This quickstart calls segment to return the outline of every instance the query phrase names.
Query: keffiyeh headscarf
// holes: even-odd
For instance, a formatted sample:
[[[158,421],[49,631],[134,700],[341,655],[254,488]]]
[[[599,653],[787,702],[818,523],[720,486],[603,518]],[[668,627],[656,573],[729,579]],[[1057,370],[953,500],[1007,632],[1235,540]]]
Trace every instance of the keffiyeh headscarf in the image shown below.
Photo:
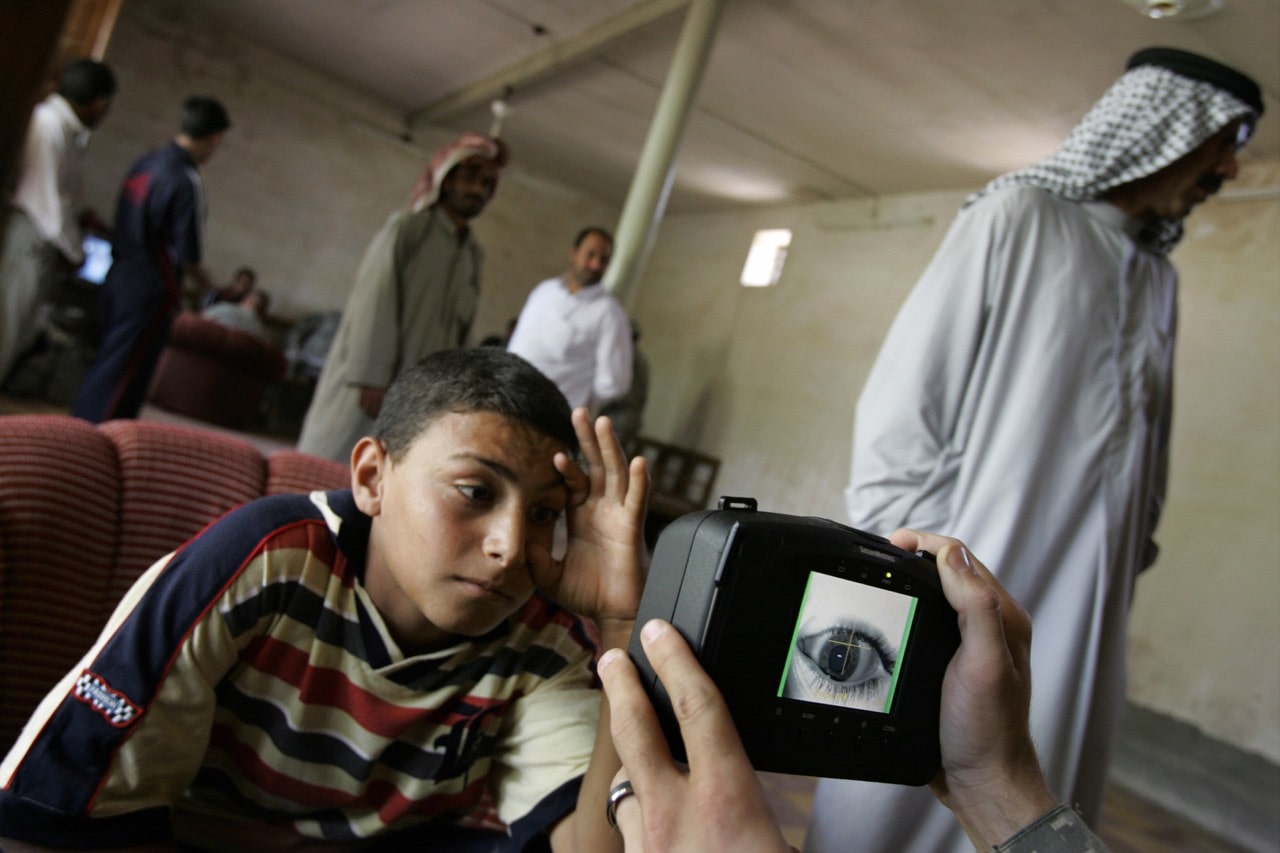
[[[496,169],[501,169],[508,162],[509,152],[505,143],[500,139],[476,132],[468,132],[435,153],[430,163],[418,177],[412,189],[408,205],[410,210],[417,211],[435,203],[443,180],[454,167],[474,159],[491,162]]]
[[[1099,100],[1052,155],[1027,168],[998,177],[964,203],[966,207],[992,191],[1003,187],[1033,185],[1071,201],[1095,201],[1112,189],[1154,173],[1185,156],[1237,118],[1247,117],[1249,134],[1263,110],[1259,87],[1250,78],[1218,63],[1184,51],[1154,47],[1135,54],[1128,63],[1128,70]],[[1182,219],[1159,219],[1146,228],[1139,239],[1152,250],[1166,255],[1179,241],[1183,232]]]

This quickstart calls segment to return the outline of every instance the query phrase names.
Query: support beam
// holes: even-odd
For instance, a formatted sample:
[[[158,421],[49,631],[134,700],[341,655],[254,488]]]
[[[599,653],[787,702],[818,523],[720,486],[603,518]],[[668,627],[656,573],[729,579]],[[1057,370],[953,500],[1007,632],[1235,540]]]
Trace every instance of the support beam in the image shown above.
[[[586,61],[602,52],[619,39],[688,5],[691,0],[643,0],[601,23],[579,34],[554,44],[525,60],[475,82],[407,115],[406,125],[410,132],[425,125],[441,122],[473,108],[486,105],[509,89],[516,90],[553,75],[563,69]]]
[[[657,107],[618,223],[613,257],[603,284],[630,307],[631,291],[643,268],[664,212],[674,172],[675,157],[715,36],[725,0],[692,0]]]

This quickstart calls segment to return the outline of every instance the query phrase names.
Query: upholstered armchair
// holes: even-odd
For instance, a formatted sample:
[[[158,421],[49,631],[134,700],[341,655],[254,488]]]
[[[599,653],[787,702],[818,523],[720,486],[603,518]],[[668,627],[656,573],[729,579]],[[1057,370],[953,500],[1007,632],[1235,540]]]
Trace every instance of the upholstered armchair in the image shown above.
[[[286,366],[285,356],[278,345],[252,334],[227,327],[187,310],[175,319],[149,388],[148,402],[170,411],[233,429],[248,430],[257,425],[263,398],[269,386],[283,378]]]

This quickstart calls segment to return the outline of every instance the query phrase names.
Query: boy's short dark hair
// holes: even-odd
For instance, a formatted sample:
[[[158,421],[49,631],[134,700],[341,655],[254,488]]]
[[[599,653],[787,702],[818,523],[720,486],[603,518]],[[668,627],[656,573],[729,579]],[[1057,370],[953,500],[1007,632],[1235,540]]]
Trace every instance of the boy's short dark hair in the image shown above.
[[[113,96],[117,90],[117,84],[113,73],[109,67],[103,63],[87,58],[71,60],[63,68],[59,74],[57,92],[70,103],[80,105],[88,104],[100,98]]]
[[[223,105],[215,98],[200,96],[192,96],[185,101],[182,108],[180,131],[193,139],[202,139],[227,130],[231,125],[228,113]]]
[[[520,357],[494,347],[472,347],[441,351],[428,356],[404,371],[392,382],[372,430],[373,436],[382,442],[392,460],[397,461],[434,420],[443,414],[491,412],[528,425],[561,443],[573,454],[579,447],[572,424],[570,406],[556,385],[536,368]]]

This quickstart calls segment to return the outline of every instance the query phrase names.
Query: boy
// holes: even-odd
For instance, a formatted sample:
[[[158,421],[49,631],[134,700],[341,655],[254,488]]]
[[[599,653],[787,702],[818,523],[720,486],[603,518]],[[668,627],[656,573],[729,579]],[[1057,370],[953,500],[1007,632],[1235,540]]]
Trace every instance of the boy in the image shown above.
[[[648,482],[642,459],[627,465],[606,418],[591,425],[584,409],[573,413],[553,384],[520,358],[489,347],[433,354],[396,379],[373,430],[351,453],[352,490],[265,498],[231,512],[149,570],[126,596],[93,649],[44,701],[0,769],[0,835],[48,845],[119,846],[166,842],[263,848],[310,842],[395,837],[431,849],[523,849],[528,842],[560,850],[620,850],[601,808],[618,765],[594,673],[592,644],[578,612],[595,620],[606,646],[625,646],[638,604],[646,556],[640,536]],[[560,515],[567,515],[568,545],[561,559],[550,554]],[[579,445],[587,471],[569,458]]]

